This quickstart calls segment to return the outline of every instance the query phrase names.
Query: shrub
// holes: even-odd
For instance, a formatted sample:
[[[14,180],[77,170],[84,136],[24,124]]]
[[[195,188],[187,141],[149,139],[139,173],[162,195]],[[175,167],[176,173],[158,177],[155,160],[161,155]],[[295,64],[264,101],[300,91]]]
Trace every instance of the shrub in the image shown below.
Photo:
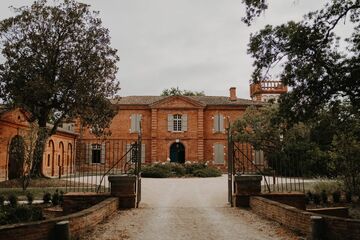
[[[323,191],[324,191],[328,194],[329,194],[337,190],[342,189],[343,189],[342,183],[341,182],[337,180],[321,179],[320,180],[314,183],[313,188],[316,193],[320,193]]]
[[[345,194],[346,202],[351,203],[352,201],[352,192],[351,191],[347,191]]]
[[[192,174],[197,170],[205,169],[206,167],[207,166],[203,163],[195,163],[193,164],[185,164],[186,174]]]
[[[159,168],[155,166],[147,166],[142,169],[142,177],[157,178],[165,178],[171,176],[171,171],[163,168]]]
[[[305,194],[305,198],[306,204],[309,204],[312,200],[313,202],[313,193],[312,195],[311,191],[307,191],[306,196]]]
[[[321,199],[320,194],[316,193],[314,193],[313,196],[313,200],[314,204],[319,205],[321,201]]]
[[[208,168],[200,169],[194,171],[193,174],[196,177],[218,177],[222,175],[222,172],[219,170],[215,168],[211,167]]]
[[[184,166],[180,164],[178,164],[174,163],[176,164],[172,164],[171,168],[171,172],[173,173],[177,176],[184,176],[186,174],[186,170]]]
[[[3,207],[4,206],[5,198],[3,195],[0,195],[0,206]]]
[[[323,190],[320,195],[321,195],[321,199],[324,205],[325,204],[328,202],[328,196],[326,191],[324,190]]]
[[[43,202],[46,203],[50,203],[51,199],[51,194],[49,192],[45,192],[43,196]]]
[[[32,193],[31,192],[27,192],[26,196],[27,198],[28,204],[31,205],[33,203],[34,197]]]
[[[56,190],[53,194],[51,200],[51,201],[54,206],[59,205],[60,200],[59,202],[60,196],[57,188]]]
[[[9,205],[14,208],[17,206],[18,202],[18,197],[14,194],[10,194],[8,197]]]
[[[64,193],[61,189],[61,192],[60,190],[59,201],[61,205],[64,201]]]
[[[332,194],[333,202],[335,203],[339,203],[340,201],[341,193],[338,189],[336,192],[335,190]]]
[[[1,220],[3,224],[9,224],[16,223],[33,221],[42,220],[43,218],[42,210],[40,207],[28,206],[21,205],[14,208],[11,208],[7,210],[4,216],[3,215]]]

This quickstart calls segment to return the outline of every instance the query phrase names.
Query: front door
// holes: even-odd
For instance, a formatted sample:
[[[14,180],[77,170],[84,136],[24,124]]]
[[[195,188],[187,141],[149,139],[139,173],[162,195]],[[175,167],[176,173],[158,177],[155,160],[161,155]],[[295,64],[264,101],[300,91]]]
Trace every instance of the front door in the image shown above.
[[[178,143],[173,143],[170,147],[170,158],[171,162],[180,163],[185,163],[185,149],[184,144],[176,142]]]

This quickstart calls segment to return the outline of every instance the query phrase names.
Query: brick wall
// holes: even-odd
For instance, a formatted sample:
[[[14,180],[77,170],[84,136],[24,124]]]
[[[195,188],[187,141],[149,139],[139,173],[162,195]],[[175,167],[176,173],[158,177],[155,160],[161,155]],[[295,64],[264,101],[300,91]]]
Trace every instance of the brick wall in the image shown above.
[[[61,221],[68,220],[70,229],[71,237],[75,239],[80,235],[93,227],[118,210],[118,198],[108,198],[100,203],[82,211],[73,214],[58,218],[34,222],[28,223],[7,225],[5,226],[0,226],[0,235],[1,239],[12,240],[16,240],[26,238],[26,240],[41,240],[54,239],[53,232],[54,227],[56,223]]]
[[[294,207],[277,202],[261,197],[250,197],[250,206],[252,210],[256,213],[265,217],[273,220],[282,224],[290,229],[308,236],[311,234],[311,225],[310,216],[319,216],[323,217],[325,223],[326,229],[326,236],[324,236],[324,239],[334,240],[347,239],[360,239],[360,220],[346,218],[334,217],[326,215],[321,215],[298,209]]]

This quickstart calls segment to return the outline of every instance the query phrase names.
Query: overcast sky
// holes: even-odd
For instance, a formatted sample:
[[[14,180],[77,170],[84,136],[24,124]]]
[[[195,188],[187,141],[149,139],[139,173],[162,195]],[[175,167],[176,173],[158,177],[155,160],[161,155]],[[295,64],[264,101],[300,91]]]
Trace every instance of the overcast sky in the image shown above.
[[[247,54],[247,49],[250,33],[258,31],[266,24],[279,24],[291,20],[299,20],[306,12],[320,8],[327,1],[323,0],[270,0],[270,9],[249,28],[241,22],[241,18],[246,13],[240,0],[83,0],[83,2],[90,4],[93,10],[98,10],[103,21],[103,25],[109,29],[112,40],[112,46],[117,49],[120,57],[119,70],[117,77],[121,85],[120,96],[137,95],[159,95],[163,89],[177,86],[182,89],[198,91],[204,91],[206,95],[218,95],[227,96],[229,88],[235,86],[237,90],[238,97],[249,98],[249,81],[252,70],[252,60]],[[31,4],[33,1],[21,0],[0,0],[0,15],[1,19],[14,15],[8,8],[11,4],[16,7]]]

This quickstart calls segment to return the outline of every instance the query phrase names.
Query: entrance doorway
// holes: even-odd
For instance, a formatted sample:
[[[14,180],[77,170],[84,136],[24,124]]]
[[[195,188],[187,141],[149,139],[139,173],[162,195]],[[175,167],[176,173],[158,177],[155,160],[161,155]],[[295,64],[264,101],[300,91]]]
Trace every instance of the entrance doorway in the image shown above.
[[[170,146],[170,161],[176,163],[185,163],[185,148],[183,144],[178,142],[174,143]]]
[[[8,179],[13,179],[21,177],[23,173],[24,156],[25,152],[24,140],[21,136],[17,135],[17,136],[13,137],[10,144],[9,151],[8,173]]]

